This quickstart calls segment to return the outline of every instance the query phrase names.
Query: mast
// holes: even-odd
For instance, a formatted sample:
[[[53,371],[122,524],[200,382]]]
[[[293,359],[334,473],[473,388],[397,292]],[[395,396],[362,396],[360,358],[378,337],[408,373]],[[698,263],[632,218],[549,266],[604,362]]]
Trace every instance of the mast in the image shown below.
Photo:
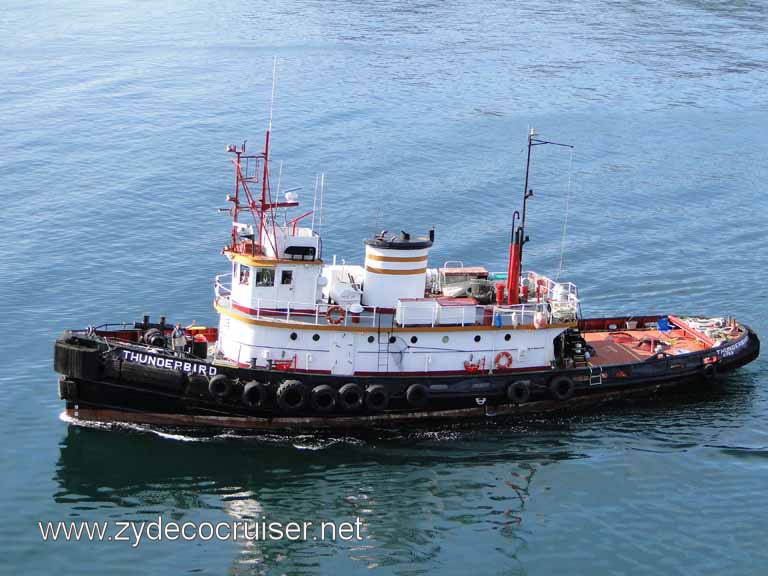
[[[276,70],[277,58],[273,63],[273,73],[269,117],[266,132],[263,152],[256,154],[246,154],[245,141],[240,149],[234,145],[228,145],[226,151],[236,155],[232,160],[235,167],[235,193],[226,197],[233,205],[229,211],[233,218],[232,243],[228,250],[235,252],[244,252],[244,248],[249,245],[251,256],[265,255],[264,244],[269,242],[274,252],[277,252],[275,224],[275,209],[299,206],[298,202],[293,200],[280,201],[279,199],[272,199],[269,181],[269,164],[270,142],[276,86]],[[239,220],[240,212],[244,210],[250,212],[253,219],[254,233],[248,236],[250,243],[239,244],[238,235],[243,225]],[[248,184],[258,186],[260,178],[261,184],[260,196],[257,201],[252,194]],[[241,198],[241,188],[245,198]],[[272,231],[268,230],[270,221]]]
[[[265,142],[263,156],[263,167],[261,193],[261,214],[258,239],[260,246],[263,246],[263,233],[265,226],[265,220],[264,215],[266,211],[268,186],[269,182],[268,166],[269,160],[269,146],[273,115],[276,84],[276,73],[277,57],[274,57],[273,62],[272,80],[270,106],[268,125],[265,134]]]
[[[519,304],[519,295],[520,275],[522,268],[523,246],[530,239],[525,234],[525,224],[527,208],[527,201],[533,194],[533,190],[529,189],[529,182],[531,155],[533,146],[550,144],[574,149],[572,145],[537,139],[535,129],[530,127],[528,134],[527,152],[522,209],[522,215],[517,210],[513,213],[510,243],[508,259],[507,280],[506,288],[507,294],[507,305]],[[520,224],[515,228],[515,222],[519,218]]]

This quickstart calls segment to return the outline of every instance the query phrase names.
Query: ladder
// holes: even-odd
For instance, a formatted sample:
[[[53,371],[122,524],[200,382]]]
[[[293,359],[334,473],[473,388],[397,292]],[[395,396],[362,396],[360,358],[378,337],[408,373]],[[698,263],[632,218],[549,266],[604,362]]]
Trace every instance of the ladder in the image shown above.
[[[381,314],[378,315],[377,330],[377,344],[378,348],[377,359],[378,372],[388,372],[389,354],[389,341],[391,332],[382,333],[381,324]]]
[[[602,369],[599,367],[595,367],[589,364],[589,382],[590,386],[594,385],[598,385],[602,384]]]

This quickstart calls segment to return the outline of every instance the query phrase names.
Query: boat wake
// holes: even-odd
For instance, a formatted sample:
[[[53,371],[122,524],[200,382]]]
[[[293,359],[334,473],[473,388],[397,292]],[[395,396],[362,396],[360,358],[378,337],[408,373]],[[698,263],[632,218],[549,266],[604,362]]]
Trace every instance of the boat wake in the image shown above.
[[[226,440],[246,440],[270,443],[291,444],[295,449],[314,451],[326,449],[339,444],[361,444],[363,440],[353,437],[325,436],[317,434],[280,434],[276,433],[262,434],[248,434],[227,430],[212,434],[209,429],[201,430],[197,433],[183,432],[176,430],[171,431],[167,428],[161,428],[150,425],[122,422],[104,422],[85,419],[71,416],[62,411],[58,417],[61,421],[71,425],[85,428],[111,431],[120,430],[149,434],[168,440],[183,442],[206,442]]]

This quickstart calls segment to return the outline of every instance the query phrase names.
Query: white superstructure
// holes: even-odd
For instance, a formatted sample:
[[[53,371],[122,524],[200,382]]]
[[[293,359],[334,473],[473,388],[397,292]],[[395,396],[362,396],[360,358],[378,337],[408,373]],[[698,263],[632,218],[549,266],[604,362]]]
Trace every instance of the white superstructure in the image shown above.
[[[231,263],[231,271],[216,278],[215,307],[220,315],[217,354],[239,365],[295,372],[343,375],[403,375],[478,374],[536,368],[549,369],[555,359],[555,339],[567,328],[575,326],[578,308],[577,288],[530,272],[520,274],[519,281],[511,282],[501,274],[489,274],[481,266],[447,266],[428,269],[429,253],[435,239],[433,230],[427,236],[412,236],[404,232],[390,234],[385,231],[365,241],[362,257],[363,264],[325,263],[322,258],[322,240],[313,227],[299,224],[310,212],[288,221],[287,210],[298,205],[294,194],[287,202],[270,201],[267,170],[263,169],[267,154],[246,157],[243,150],[229,147],[236,155],[236,194],[227,198],[234,203],[231,243],[222,251]],[[251,195],[247,184],[262,184],[261,201]],[[242,224],[241,213],[252,213],[255,224]],[[250,174],[243,164],[246,159],[252,161]],[[516,292],[511,298],[509,286]]]

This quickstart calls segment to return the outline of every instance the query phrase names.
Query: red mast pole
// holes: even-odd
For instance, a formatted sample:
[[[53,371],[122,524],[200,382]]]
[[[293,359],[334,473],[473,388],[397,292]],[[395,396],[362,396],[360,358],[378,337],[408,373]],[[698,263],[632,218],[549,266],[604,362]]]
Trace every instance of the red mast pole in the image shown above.
[[[518,235],[514,228],[514,215],[513,217],[513,229],[512,238],[510,242],[508,258],[507,279],[506,289],[507,295],[507,305],[519,304],[519,287],[520,265],[520,246],[518,242]],[[518,214],[516,210],[515,214]]]
[[[531,128],[528,134],[528,142],[522,213],[519,226],[515,229],[515,222],[516,216],[520,216],[517,211],[513,214],[512,229],[508,262],[507,281],[507,304],[519,304],[520,277],[522,265],[523,246],[529,240],[525,233],[525,227],[527,200],[533,195],[533,191],[528,189],[530,168],[531,150],[533,146],[549,144],[573,149],[572,145],[550,141],[546,141],[535,138],[535,130]]]
[[[237,148],[233,146],[231,151],[235,151],[237,160],[234,166],[235,172],[235,180],[234,201],[232,235],[232,250],[236,248],[237,239],[236,228],[234,224],[238,221],[239,209],[240,170],[240,158],[244,150],[237,150]]]
[[[527,156],[523,198],[522,215],[519,226],[515,229],[515,220],[519,213],[515,211],[512,221],[512,229],[508,259],[507,280],[506,291],[507,289],[507,305],[519,304],[520,277],[522,256],[522,246],[525,241],[523,237],[526,211],[526,202],[529,195],[528,187],[530,163],[532,143],[532,139],[535,132],[531,129],[528,136]]]

